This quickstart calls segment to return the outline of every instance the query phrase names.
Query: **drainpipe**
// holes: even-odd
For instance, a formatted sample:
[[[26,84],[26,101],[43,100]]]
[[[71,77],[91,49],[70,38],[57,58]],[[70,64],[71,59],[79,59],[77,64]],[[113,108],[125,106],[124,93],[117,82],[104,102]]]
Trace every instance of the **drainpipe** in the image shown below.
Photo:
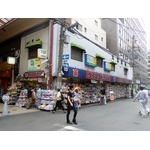
[[[49,32],[50,36],[50,47],[49,60],[49,68],[48,72],[49,70],[48,79],[48,89],[52,88],[51,87],[52,81],[52,58],[53,50],[52,52],[53,48],[53,30],[54,20],[51,20],[50,23],[50,34]]]

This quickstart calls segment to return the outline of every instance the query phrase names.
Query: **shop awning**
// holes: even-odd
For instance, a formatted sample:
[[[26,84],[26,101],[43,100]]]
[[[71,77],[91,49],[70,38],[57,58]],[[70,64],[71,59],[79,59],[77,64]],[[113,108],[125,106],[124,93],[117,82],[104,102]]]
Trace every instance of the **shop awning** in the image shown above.
[[[25,48],[26,48],[37,45],[42,45],[42,41],[37,41],[35,42],[31,42],[33,43],[26,44]]]
[[[17,19],[15,18],[0,18],[0,29],[4,28],[5,26],[11,23]]]
[[[96,54],[95,56],[97,57],[101,57],[99,58],[105,59],[105,57],[97,53]]]
[[[125,66],[124,65],[124,69],[128,70],[129,69]]]
[[[71,43],[71,47],[76,47],[84,51],[86,51],[86,49],[82,46],[79,45],[75,43]]]
[[[116,65],[118,63],[113,60],[110,60],[110,64],[111,63]]]

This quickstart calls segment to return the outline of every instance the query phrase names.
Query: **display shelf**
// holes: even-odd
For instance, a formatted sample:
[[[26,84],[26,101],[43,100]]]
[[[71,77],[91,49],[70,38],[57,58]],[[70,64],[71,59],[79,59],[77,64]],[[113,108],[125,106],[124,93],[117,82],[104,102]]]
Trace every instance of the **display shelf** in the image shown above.
[[[21,91],[19,96],[18,100],[17,100],[15,105],[18,107],[22,107],[26,106],[27,100],[27,90],[25,89]]]
[[[56,91],[54,90],[44,90],[40,93],[42,94],[40,104],[42,104],[37,107],[41,110],[45,110],[52,111],[54,107],[55,103],[55,97]]]

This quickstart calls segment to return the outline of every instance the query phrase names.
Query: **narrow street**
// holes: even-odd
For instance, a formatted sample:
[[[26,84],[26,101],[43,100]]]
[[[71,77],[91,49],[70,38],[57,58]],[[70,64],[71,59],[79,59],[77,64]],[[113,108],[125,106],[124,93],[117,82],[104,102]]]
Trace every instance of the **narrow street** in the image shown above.
[[[139,108],[139,104],[137,100],[134,104],[133,99],[119,99],[114,102],[109,102],[106,106],[104,105],[94,104],[86,105],[82,106],[78,113],[77,118],[78,125],[73,124],[71,125],[66,124],[66,114],[65,114],[60,110],[59,110],[54,114],[51,113],[53,112],[43,111],[38,111],[20,114],[12,115],[1,117],[0,118],[0,131],[150,131],[150,125],[149,127],[150,119],[150,115],[146,118],[142,118],[142,117],[138,115]],[[71,111],[70,118],[72,121],[73,111]]]

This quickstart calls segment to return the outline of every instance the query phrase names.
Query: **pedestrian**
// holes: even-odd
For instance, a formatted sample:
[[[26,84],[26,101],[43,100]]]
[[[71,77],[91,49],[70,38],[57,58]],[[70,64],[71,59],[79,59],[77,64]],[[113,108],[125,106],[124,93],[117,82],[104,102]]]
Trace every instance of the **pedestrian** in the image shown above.
[[[77,87],[74,92],[74,103],[76,110],[79,110],[79,95]]]
[[[133,92],[133,87],[131,90],[131,97],[133,98],[134,97]]]
[[[75,110],[74,111],[73,118],[72,122],[75,124],[79,124],[76,122],[77,110],[74,104],[74,91],[72,86],[70,86],[68,94],[67,102],[68,100],[67,104],[67,108],[66,121],[67,124],[72,124],[70,121],[69,117],[71,109]]]
[[[32,88],[31,85],[28,89],[27,94],[27,100],[26,109],[27,109],[31,108],[32,98]]]
[[[57,89],[56,98],[56,104],[53,110],[52,111],[54,114],[56,111],[56,109],[61,107],[62,109],[62,105],[61,101],[62,99],[61,98],[61,94],[60,89]]]
[[[40,86],[37,91],[37,100],[38,98],[37,103],[37,108],[39,108],[41,104],[41,101],[42,91]]]
[[[66,93],[67,92],[61,92],[61,99],[62,109],[64,113],[66,113],[67,107]]]
[[[148,94],[148,90],[145,89],[145,86],[143,90],[146,94],[147,100],[146,106],[145,104],[146,110],[147,110],[149,115],[150,112],[150,108],[148,106],[148,99],[149,95]]]
[[[106,92],[104,86],[103,86],[100,91],[100,98],[103,98],[104,100],[104,105],[106,105],[107,104],[106,99]]]
[[[144,87],[142,84],[140,87],[140,90],[137,94],[134,99],[134,103],[136,99],[138,99],[140,104],[140,110],[139,115],[141,115],[141,116],[146,118],[148,113],[146,109],[147,99],[146,93],[143,91]]]

